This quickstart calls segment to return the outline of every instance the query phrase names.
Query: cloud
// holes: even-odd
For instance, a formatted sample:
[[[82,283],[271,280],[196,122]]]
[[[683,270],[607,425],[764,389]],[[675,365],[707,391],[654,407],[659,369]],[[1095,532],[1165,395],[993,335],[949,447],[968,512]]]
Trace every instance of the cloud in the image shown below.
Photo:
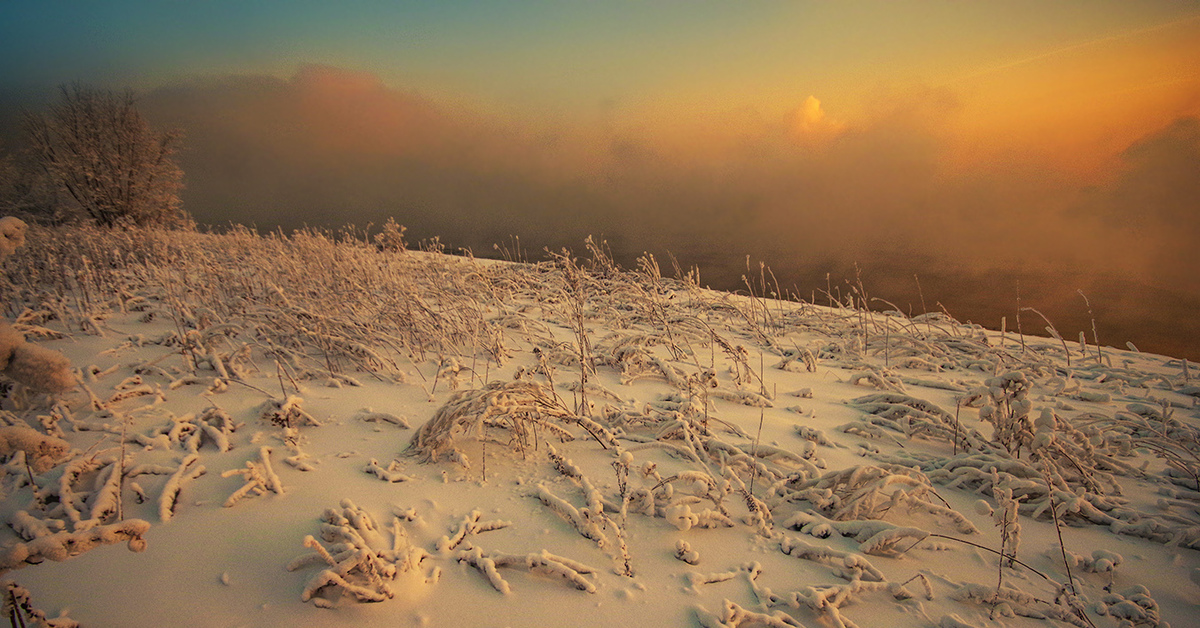
[[[1192,291],[1200,291],[1200,279],[1193,270],[1200,265],[1200,251],[1196,247],[1200,239],[1200,119],[1194,117],[1181,117],[1164,128],[1151,133],[1135,142],[1120,154],[1120,166],[1116,177],[1110,184],[1094,188],[1073,214],[1098,225],[1112,236],[1109,246],[1141,249],[1146,274],[1160,284],[1179,286]]]
[[[287,81],[267,76],[237,76],[203,80],[159,89],[143,98],[143,108],[156,123],[185,129],[188,148],[181,158],[187,177],[185,204],[202,222],[219,223],[229,220],[282,226],[362,224],[392,215],[425,233],[466,239],[512,219],[515,233],[523,226],[518,219],[537,213],[533,194],[552,182],[548,177],[536,184],[524,182],[537,173],[538,151],[547,150],[512,127],[504,127],[481,115],[465,115],[437,105],[417,94],[386,88],[371,75],[320,66],[306,66]]]
[[[838,121],[828,118],[819,100],[810,94],[792,113],[793,122],[792,129],[799,141],[824,141],[836,135],[845,129],[845,125]]]
[[[1110,208],[1117,218],[1148,218],[1169,229],[1182,229],[1193,234],[1200,232],[1200,119],[1191,117],[1178,119],[1165,128],[1136,142],[1121,154],[1125,169],[1112,192],[1113,202]]]

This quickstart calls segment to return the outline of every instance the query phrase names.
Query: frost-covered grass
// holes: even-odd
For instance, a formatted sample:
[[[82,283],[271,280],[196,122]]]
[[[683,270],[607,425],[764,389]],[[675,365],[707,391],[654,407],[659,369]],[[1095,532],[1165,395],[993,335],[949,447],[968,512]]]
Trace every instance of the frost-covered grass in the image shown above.
[[[617,268],[600,244],[586,241],[582,257],[560,252],[539,263],[512,264],[381,245],[355,231],[258,235],[240,228],[226,234],[33,228],[24,247],[4,263],[7,318],[35,345],[63,352],[80,384],[57,396],[11,386],[0,410],[0,520],[8,523],[0,567],[12,581],[6,602],[29,620],[67,613],[85,625],[564,625],[794,626],[1187,625],[1200,598],[1200,394],[1185,361],[987,330],[939,314],[920,316],[768,300],[766,277],[747,295],[702,290],[693,274],[667,279],[649,256],[634,271]]]

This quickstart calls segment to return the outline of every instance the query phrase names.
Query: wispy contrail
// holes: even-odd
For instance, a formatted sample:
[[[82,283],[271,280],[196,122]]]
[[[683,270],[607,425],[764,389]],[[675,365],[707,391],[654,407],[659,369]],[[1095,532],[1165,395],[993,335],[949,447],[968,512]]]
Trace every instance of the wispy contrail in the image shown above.
[[[1135,37],[1171,28],[1192,22],[1200,21],[1200,12],[1178,20],[1132,30],[1108,36],[1076,43],[974,72],[954,79],[949,83],[955,83],[972,80],[980,77],[1010,69],[1069,52],[1101,44]]]

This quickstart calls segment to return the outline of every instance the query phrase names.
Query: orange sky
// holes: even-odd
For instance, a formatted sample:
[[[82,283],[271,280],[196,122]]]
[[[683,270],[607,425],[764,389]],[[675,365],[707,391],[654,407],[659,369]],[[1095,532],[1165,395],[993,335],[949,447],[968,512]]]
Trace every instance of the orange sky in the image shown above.
[[[1046,160],[1048,164],[1089,178],[1111,166],[1113,157],[1142,136],[1162,128],[1181,117],[1200,115],[1200,19],[1192,18],[1170,24],[1074,44],[997,67],[950,83],[962,100],[962,111],[957,121],[963,152],[960,157],[968,164],[980,159],[1019,155]]]
[[[1111,178],[1119,154],[1132,143],[1182,117],[1200,116],[1200,17],[1194,16],[1171,22],[1030,51],[948,77],[929,72],[908,79],[871,81],[864,85],[834,85],[823,92],[754,95],[718,89],[706,100],[695,87],[645,99],[609,119],[609,124],[676,148],[681,153],[696,155],[733,144],[748,136],[791,131],[801,144],[818,145],[840,134],[900,115],[946,142],[951,154],[944,165],[958,171],[1025,161],[1083,181],[1098,182]]]
[[[714,0],[613,2],[530,0],[503,2],[384,0],[169,3],[132,0],[98,3],[47,0],[0,3],[0,117],[53,96],[55,85],[70,81],[137,89],[151,121],[186,132],[184,206],[202,222],[277,225],[377,223],[394,216],[416,233],[482,249],[516,234],[539,246],[577,245],[588,234],[611,238],[628,252],[680,250],[723,264],[750,251],[794,272],[872,263],[905,290],[914,272],[998,273],[1010,277],[1037,268],[1048,294],[1073,302],[1078,285],[1113,276],[1200,296],[1200,6],[1175,0],[1006,0],[1000,3],[905,0],[731,2]],[[0,133],[18,126],[0,118]]]
[[[1023,159],[1094,180],[1111,173],[1114,157],[1135,140],[1200,110],[1200,6],[1171,0],[1077,0],[944,3],[919,0],[864,0],[860,2],[644,2],[586,3],[522,0],[496,5],[447,0],[436,4],[406,1],[356,0],[334,6],[312,0],[252,3],[218,0],[195,6],[130,0],[95,5],[51,0],[0,6],[0,93],[49,87],[70,80],[133,86],[145,92],[201,77],[269,75],[287,79],[304,64],[321,64],[377,77],[382,87],[423,96],[444,109],[460,109],[538,134],[572,135],[579,141],[621,133],[694,155],[721,153],[728,145],[797,128],[796,115],[810,97],[819,102],[825,119],[800,140],[811,147],[837,135],[903,117],[947,145],[945,166],[959,169]]]

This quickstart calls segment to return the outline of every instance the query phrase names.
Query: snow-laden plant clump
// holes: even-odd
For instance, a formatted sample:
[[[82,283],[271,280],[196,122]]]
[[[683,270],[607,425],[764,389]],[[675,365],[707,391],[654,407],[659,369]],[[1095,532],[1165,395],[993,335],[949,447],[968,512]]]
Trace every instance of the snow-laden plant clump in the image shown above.
[[[70,362],[61,354],[27,342],[24,335],[5,320],[0,320],[0,373],[36,392],[59,393],[66,391],[75,385],[75,380],[70,370]],[[7,216],[0,219],[0,262],[13,254],[24,245],[27,225],[15,217]]]
[[[618,267],[604,243],[587,239],[583,258],[562,250],[537,263],[503,246],[507,262],[448,256],[440,242],[407,243],[404,228],[259,234],[237,226],[221,234],[145,229],[48,228],[0,219],[8,325],[0,328],[0,474],[0,571],[12,571],[4,605],[10,616],[45,625],[277,625],[1012,626],[1186,626],[1200,590],[1200,390],[1188,361],[962,325],[943,313],[908,316],[873,311],[863,284],[824,305],[765,297],[784,294],[763,267],[738,296],[703,289],[698,271],[676,268],[671,279],[648,254],[631,271]]]

